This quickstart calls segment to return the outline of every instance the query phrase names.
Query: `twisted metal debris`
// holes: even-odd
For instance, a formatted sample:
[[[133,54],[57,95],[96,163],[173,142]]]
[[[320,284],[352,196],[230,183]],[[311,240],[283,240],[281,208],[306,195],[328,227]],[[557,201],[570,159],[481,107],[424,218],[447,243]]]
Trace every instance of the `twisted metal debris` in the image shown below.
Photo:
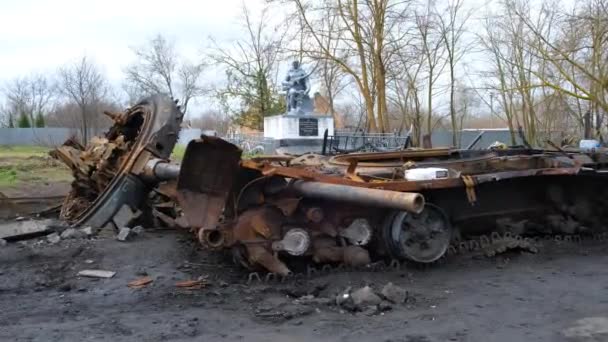
[[[51,152],[51,156],[60,160],[71,168],[74,178],[71,191],[64,201],[61,212],[61,218],[73,224],[100,227],[108,225],[118,228],[127,224],[137,216],[147,194],[158,181],[148,182],[146,176],[146,167],[151,160],[168,160],[177,140],[183,115],[174,101],[164,95],[157,95],[144,99],[134,106],[121,113],[106,113],[115,123],[103,137],[95,137],[85,146],[70,138],[64,145]],[[120,217],[115,217],[117,213],[121,213]]]
[[[475,251],[491,256],[513,250],[538,252],[538,236],[563,236],[564,241],[576,241],[578,237],[604,235],[604,224],[608,219],[608,195],[595,191],[606,185],[606,153],[601,151],[585,154],[575,151],[556,151],[515,148],[496,150],[415,149],[387,152],[355,153],[338,155],[264,156],[241,160],[241,148],[219,138],[205,137],[189,142],[181,165],[172,164],[168,159],[176,139],[182,115],[173,101],[157,95],[122,113],[112,116],[116,124],[104,138],[93,140],[86,148],[71,142],[54,153],[73,168],[76,180],[62,211],[63,217],[76,224],[120,227],[141,218],[191,230],[203,246],[211,250],[229,250],[237,263],[254,271],[246,281],[285,279],[303,274],[294,271],[293,260],[304,260],[309,265],[305,274],[313,275],[332,268],[375,270],[398,269],[408,263],[436,264],[453,254]]]

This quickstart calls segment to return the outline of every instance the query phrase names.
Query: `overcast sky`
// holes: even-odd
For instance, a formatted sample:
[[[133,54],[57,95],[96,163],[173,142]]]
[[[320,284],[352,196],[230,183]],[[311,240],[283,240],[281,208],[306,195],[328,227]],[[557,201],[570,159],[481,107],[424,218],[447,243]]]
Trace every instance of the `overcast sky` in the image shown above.
[[[6,81],[34,73],[54,73],[61,65],[72,62],[86,55],[102,68],[103,73],[118,91],[124,78],[123,70],[134,58],[131,47],[141,46],[159,33],[175,43],[179,54],[194,60],[201,56],[210,36],[220,43],[230,43],[238,38],[242,31],[242,9],[244,2],[254,18],[264,6],[266,0],[49,0],[0,0],[0,90]],[[199,111],[201,105],[208,106],[213,105],[209,98],[193,101],[190,113]],[[464,4],[480,10],[488,0],[466,0]],[[211,83],[220,77],[211,70],[207,70],[205,83]],[[312,81],[312,91],[318,90],[319,82]],[[276,13],[267,20],[281,20]],[[285,63],[280,69],[286,69],[289,63]]]
[[[213,36],[222,41],[230,41],[238,34],[237,23],[243,0],[55,0],[0,0],[0,84],[7,80],[34,72],[54,72],[61,65],[85,54],[101,66],[112,83],[118,83],[122,78],[122,71],[132,58],[130,47],[141,45],[158,33],[175,40],[180,53],[193,58],[199,55],[208,37]],[[247,6],[252,10],[261,9],[263,0],[246,0]]]
[[[144,44],[159,33],[175,42],[178,53],[191,59],[200,58],[210,36],[220,43],[229,43],[237,39],[242,31],[242,7],[245,2],[254,18],[264,5],[264,0],[50,0],[0,0],[0,90],[6,81],[34,73],[53,73],[62,65],[76,60],[85,55],[101,66],[102,71],[118,90],[124,77],[123,70],[134,58],[130,48]],[[488,0],[465,0],[466,6],[475,10],[470,25],[475,26],[475,19],[482,16]],[[483,65],[483,61],[473,61],[475,56],[468,56],[463,64]],[[269,20],[278,20],[281,15],[269,15]],[[318,82],[313,82],[313,90],[317,90]],[[206,83],[215,77],[207,75]],[[280,68],[287,68],[288,62]],[[571,0],[562,0],[567,3]]]

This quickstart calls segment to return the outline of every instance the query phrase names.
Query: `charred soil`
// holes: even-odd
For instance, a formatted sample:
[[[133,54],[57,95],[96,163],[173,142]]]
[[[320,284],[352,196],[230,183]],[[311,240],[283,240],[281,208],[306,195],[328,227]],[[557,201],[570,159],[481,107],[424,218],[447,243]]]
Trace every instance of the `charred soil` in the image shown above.
[[[409,341],[598,341],[608,339],[608,302],[603,297],[608,291],[607,251],[604,242],[586,241],[579,243],[544,243],[537,254],[511,252],[490,258],[472,253],[450,256],[440,263],[424,268],[408,266],[388,271],[337,271],[281,281],[247,283],[248,272],[232,264],[230,257],[204,251],[194,242],[190,234],[167,230],[148,230],[129,242],[118,242],[109,233],[92,239],[70,239],[51,244],[44,238],[0,245],[0,341],[80,341],[84,340],[141,341]],[[384,303],[381,310],[351,310],[336,305],[336,297],[348,288],[357,289],[367,284],[378,293],[389,281],[407,291],[405,303]],[[99,269],[117,272],[113,278],[105,279],[79,277],[76,273],[85,269]],[[150,276],[152,282],[139,288],[127,287],[128,282]],[[193,280],[198,286],[176,287],[179,282]]]

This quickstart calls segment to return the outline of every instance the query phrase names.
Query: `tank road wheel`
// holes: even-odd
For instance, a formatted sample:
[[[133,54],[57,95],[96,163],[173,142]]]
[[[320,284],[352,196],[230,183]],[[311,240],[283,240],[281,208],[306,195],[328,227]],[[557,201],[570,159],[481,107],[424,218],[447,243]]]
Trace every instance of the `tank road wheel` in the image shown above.
[[[403,260],[406,259],[422,263],[430,263],[437,260],[443,256],[449,247],[452,235],[452,228],[446,214],[438,207],[432,204],[427,203],[421,213],[415,214],[403,211],[394,212],[388,217],[384,227],[384,237],[386,246],[390,255],[394,258]]]
[[[184,115],[174,100],[164,95],[154,95],[143,99],[136,105],[120,113],[107,113],[115,123],[101,139],[92,139],[85,148],[72,140],[53,151],[51,155],[67,164],[73,169],[74,179],[71,191],[61,209],[61,218],[75,225],[83,225],[101,228],[110,223],[118,228],[126,226],[135,215],[136,209],[142,208],[147,195],[154,184],[143,180],[143,166],[151,159],[168,159],[177,141],[182,121]],[[121,210],[125,215],[116,215]]]

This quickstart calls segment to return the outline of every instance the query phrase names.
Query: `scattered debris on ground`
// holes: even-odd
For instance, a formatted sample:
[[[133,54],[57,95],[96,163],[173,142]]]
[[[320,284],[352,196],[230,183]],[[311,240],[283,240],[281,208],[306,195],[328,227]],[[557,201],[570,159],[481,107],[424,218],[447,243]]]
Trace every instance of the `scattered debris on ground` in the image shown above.
[[[85,237],[92,237],[96,232],[94,228],[89,226],[88,227],[84,227],[79,230],[84,234]]]
[[[148,339],[255,341],[292,339],[342,341],[346,338],[360,341],[393,340],[415,340],[439,341],[484,341],[489,335],[502,334],[504,341],[516,340],[565,341],[547,333],[575,326],[578,319],[589,316],[589,312],[604,312],[607,306],[587,294],[601,292],[602,273],[595,270],[605,262],[604,242],[585,239],[581,242],[544,241],[541,253],[509,256],[513,261],[501,269],[497,269],[495,260],[477,257],[475,253],[463,253],[446,259],[442,264],[424,268],[409,264],[399,269],[388,268],[383,270],[334,268],[328,271],[284,279],[274,278],[247,285],[247,272],[225,261],[217,254],[200,248],[179,231],[167,231],[160,234],[148,234],[127,243],[117,243],[112,237],[90,239],[72,239],[59,244],[10,243],[0,250],[0,320],[6,323],[0,331],[0,340],[41,339],[54,341],[90,339],[124,341]],[[336,304],[336,294],[356,292],[368,285],[381,300],[380,304],[350,309]],[[112,279],[98,280],[77,275],[79,269],[116,271]],[[393,286],[407,292],[406,301],[390,300],[389,289]],[[177,281],[189,279],[191,286],[201,281],[206,278],[204,289],[175,287]],[[154,281],[136,291],[126,284],[148,276]],[[476,323],[476,329],[464,330],[459,320],[470,320]],[[64,312],[61,316],[47,314],[59,308]],[[535,287],[542,287],[543,291],[529,291]],[[69,316],[87,318],[65,320]]]
[[[43,235],[53,231],[52,225],[55,220],[22,220],[20,221],[11,221],[3,223],[0,223],[0,238],[5,239],[21,239]]]
[[[132,238],[131,229],[127,227],[121,227],[116,237],[117,240],[120,241],[124,242]]]
[[[83,270],[78,272],[77,276],[96,278],[113,278],[116,273],[116,272],[104,270]]]
[[[131,288],[138,289],[143,288],[152,283],[153,279],[149,276],[144,276],[144,277],[137,279],[133,281],[129,282],[127,286]]]
[[[190,289],[200,289],[206,286],[208,284],[203,280],[184,280],[186,281],[182,281],[175,283],[175,286],[179,288]]]
[[[382,313],[392,309],[392,304],[404,304],[407,297],[407,292],[403,289],[390,283],[383,287],[382,291],[378,294],[369,284],[353,291],[350,287],[340,293],[336,297],[335,304],[340,308],[352,312],[361,312],[368,316]]]
[[[131,232],[136,235],[141,235],[145,232],[145,228],[141,226],[135,226],[135,227],[131,229]]]
[[[387,283],[382,289],[381,293],[382,297],[391,302],[395,304],[402,304],[407,300],[408,294],[407,290],[401,287],[395,285],[391,282]]]
[[[54,232],[55,233],[48,234],[46,238],[49,243],[51,244],[55,244],[60,242],[61,241],[61,237],[58,233]]]
[[[82,231],[75,228],[69,228],[65,230],[60,234],[61,239],[78,239],[83,238],[87,236],[85,232]]]

